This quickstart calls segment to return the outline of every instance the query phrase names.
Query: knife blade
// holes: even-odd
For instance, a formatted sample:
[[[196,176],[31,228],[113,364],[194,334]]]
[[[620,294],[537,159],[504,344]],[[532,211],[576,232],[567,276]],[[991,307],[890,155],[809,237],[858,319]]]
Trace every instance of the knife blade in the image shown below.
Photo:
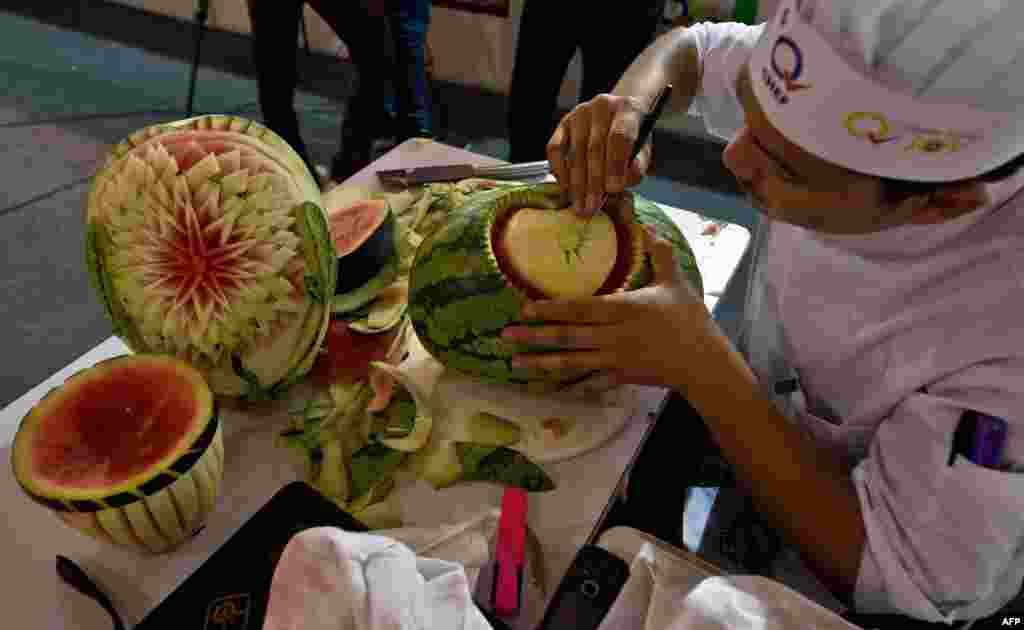
[[[506,180],[531,179],[546,176],[550,171],[550,166],[547,160],[542,161],[486,166],[467,163],[458,163],[400,169],[382,170],[375,172],[382,183],[406,186],[425,183],[453,181],[471,178],[480,178]]]

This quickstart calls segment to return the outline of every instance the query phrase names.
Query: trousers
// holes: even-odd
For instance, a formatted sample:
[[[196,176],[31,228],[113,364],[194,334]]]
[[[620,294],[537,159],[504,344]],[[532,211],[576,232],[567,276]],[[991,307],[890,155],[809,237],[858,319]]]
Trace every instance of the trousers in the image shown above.
[[[615,5],[599,18],[594,3],[581,0],[526,0],[519,27],[509,99],[507,120],[510,148],[510,162],[545,160],[546,145],[556,126],[558,95],[569,65],[578,48],[582,56],[583,72],[580,100],[587,101],[601,93],[610,92],[632,62],[653,41],[664,8],[665,0],[636,0],[625,5]]]
[[[388,10],[372,10],[369,2],[348,0],[338,1],[308,0],[312,7],[347,45],[357,72],[357,87],[349,102],[341,131],[341,146],[346,153],[369,156],[373,141],[388,122],[384,106],[397,70]],[[316,172],[300,133],[294,99],[298,81],[297,62],[297,40],[302,7],[306,0],[249,0],[253,34],[253,49],[258,85],[259,100],[265,123],[295,149],[312,173]]]
[[[386,106],[389,114],[395,118],[397,125],[397,135],[402,139],[416,135],[432,135],[433,129],[430,92],[426,72],[426,38],[431,16],[431,0],[398,0],[390,16],[390,24],[394,40],[398,74],[392,95],[387,99]]]

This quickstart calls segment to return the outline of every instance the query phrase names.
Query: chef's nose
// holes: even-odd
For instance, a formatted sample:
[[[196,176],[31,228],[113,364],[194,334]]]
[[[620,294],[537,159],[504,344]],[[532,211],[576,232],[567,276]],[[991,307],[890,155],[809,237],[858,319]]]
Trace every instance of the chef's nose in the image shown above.
[[[764,157],[751,139],[749,130],[744,126],[739,131],[736,136],[726,147],[723,153],[723,163],[737,179],[750,185],[757,183],[764,175]]]

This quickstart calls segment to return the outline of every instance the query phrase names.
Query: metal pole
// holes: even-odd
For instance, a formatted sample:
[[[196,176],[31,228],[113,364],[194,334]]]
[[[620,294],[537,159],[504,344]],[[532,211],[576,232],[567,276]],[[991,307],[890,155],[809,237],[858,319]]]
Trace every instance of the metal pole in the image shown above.
[[[197,24],[193,60],[191,71],[187,105],[187,116],[193,117],[195,89],[198,69],[200,61],[201,42],[206,29],[209,10],[209,0],[198,0],[195,17]]]

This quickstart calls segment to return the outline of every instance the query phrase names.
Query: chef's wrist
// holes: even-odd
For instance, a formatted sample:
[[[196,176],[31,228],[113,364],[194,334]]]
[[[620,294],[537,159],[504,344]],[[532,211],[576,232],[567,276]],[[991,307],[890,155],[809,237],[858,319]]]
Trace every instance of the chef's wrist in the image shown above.
[[[731,393],[747,396],[755,396],[759,393],[758,380],[742,355],[709,314],[700,327],[704,330],[695,337],[700,340],[693,349],[692,355],[686,360],[680,362],[673,389],[686,397],[692,403],[708,398],[717,400],[728,399]]]

